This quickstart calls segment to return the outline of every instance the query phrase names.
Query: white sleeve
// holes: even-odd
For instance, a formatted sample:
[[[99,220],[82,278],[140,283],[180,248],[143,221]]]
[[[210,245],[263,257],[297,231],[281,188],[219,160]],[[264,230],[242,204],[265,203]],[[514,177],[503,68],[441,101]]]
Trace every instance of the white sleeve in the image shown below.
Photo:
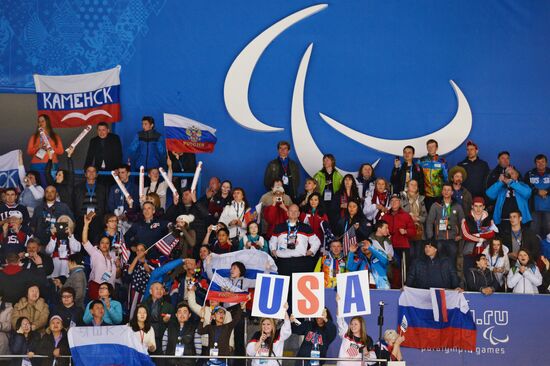
[[[516,269],[515,274],[512,270],[508,273],[507,280],[507,286],[512,289],[518,284],[521,279],[522,276],[518,269]]]
[[[52,238],[50,238],[50,240],[47,245],[45,249],[45,252],[49,255],[50,255],[54,252],[55,248],[56,241]]]
[[[309,243],[311,247],[311,251],[315,254],[319,249],[321,245],[321,241],[320,240],[315,233],[313,235],[309,237],[308,243]]]
[[[228,205],[226,206],[225,206],[222,212],[218,221],[223,223],[227,226],[229,226],[229,222],[232,221],[230,212],[228,211],[232,210],[232,207]]]
[[[291,324],[289,319],[285,318],[283,325],[281,328],[280,333],[280,341],[284,341],[288,339],[292,334]]]
[[[344,318],[344,317],[337,316],[337,320],[338,330],[340,337],[344,337],[348,329],[348,325]]]
[[[71,252],[74,253],[80,252],[81,248],[81,243],[73,236],[75,235],[71,235],[69,238],[69,244]]]
[[[523,274],[525,278],[529,281],[536,287],[542,285],[542,276],[539,270],[535,264],[535,272],[533,272],[529,267]]]
[[[29,190],[30,190],[33,196],[36,200],[39,200],[43,198],[44,196],[44,189],[40,186],[31,186],[33,185],[29,186]]]

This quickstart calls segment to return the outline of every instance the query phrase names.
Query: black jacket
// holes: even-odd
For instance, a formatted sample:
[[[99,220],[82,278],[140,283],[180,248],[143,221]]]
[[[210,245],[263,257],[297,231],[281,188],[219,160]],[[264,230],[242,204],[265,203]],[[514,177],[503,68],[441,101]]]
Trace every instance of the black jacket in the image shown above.
[[[424,176],[422,170],[418,164],[413,163],[412,170],[408,170],[411,168],[407,166],[404,162],[399,169],[393,167],[391,175],[391,182],[393,190],[393,193],[400,193],[405,190],[407,172],[412,171],[412,175],[411,179],[418,181],[419,194],[424,195]]]
[[[22,334],[17,333],[16,330],[12,330],[9,340],[9,344],[10,352],[15,355],[21,355],[26,354],[29,352],[34,352],[39,343],[41,338],[39,333],[35,331],[30,331],[28,338],[27,338]],[[20,366],[22,362],[21,358],[17,358],[12,360],[10,364],[12,366]]]
[[[84,326],[83,320],[83,316],[84,312],[82,308],[78,306],[74,305],[69,308],[65,307],[64,305],[60,303],[51,309],[50,313],[50,317],[55,315],[59,315],[63,321],[63,327],[68,330],[71,325],[71,322],[74,323],[72,326]]]
[[[118,135],[111,133],[109,133],[102,143],[102,139],[98,136],[91,139],[89,145],[85,161],[85,167],[91,165],[95,166],[98,171],[100,170],[109,171],[118,168],[122,163],[122,147],[120,139]],[[105,161],[105,168],[101,167],[103,161]]]
[[[521,230],[521,245],[520,249],[525,249],[529,252],[531,257],[536,261],[540,257],[541,251],[541,244],[539,239],[534,231],[524,226]],[[503,245],[507,246],[510,252],[512,252],[513,243],[512,242],[512,232],[505,232],[501,234],[502,240]],[[512,265],[514,263],[509,263]]]
[[[293,160],[288,157],[288,165],[287,174],[289,181],[289,185],[284,185],[285,193],[290,196],[294,200],[296,200],[298,193],[300,182],[300,174],[299,165]],[[267,191],[271,191],[271,189],[274,179],[279,178],[281,180],[284,174],[284,170],[280,160],[278,157],[273,160],[269,162],[266,168],[264,175],[264,185]]]
[[[467,178],[462,184],[472,195],[472,197],[484,197],[485,193],[485,184],[490,171],[489,165],[485,161],[478,158],[473,161],[469,160],[467,157],[456,165],[463,167],[467,174]]]
[[[466,289],[468,291],[480,291],[484,288],[489,287],[496,291],[500,286],[498,281],[495,276],[491,270],[487,268],[483,271],[477,268],[471,268],[465,271]]]
[[[65,175],[62,183],[57,183],[51,173],[52,168],[53,164],[51,158],[46,165],[46,178],[47,184],[55,187],[59,196],[60,201],[64,203],[71,208],[73,204],[72,202],[72,198],[74,183],[74,167],[73,163],[72,158],[67,158],[67,170],[65,170]]]
[[[184,346],[184,355],[196,355],[194,340],[194,335],[198,324],[190,320],[185,323],[183,328],[180,329],[179,323],[173,322],[169,324],[166,330],[168,338],[165,353],[165,355],[175,355],[176,344],[181,342]],[[196,363],[194,359],[170,359],[168,362],[169,365],[186,366],[192,366]]]
[[[44,272],[44,268],[40,268],[27,270],[22,270],[21,267],[13,265],[7,265],[0,273],[0,296],[2,296],[2,300],[13,304],[17,303],[20,299],[26,295],[28,287],[35,284],[39,285],[41,293],[44,293],[47,283],[46,276]]]
[[[459,287],[459,280],[454,265],[451,264],[447,258],[442,258],[437,255],[432,259],[426,256],[423,258],[415,261],[411,269],[408,274],[406,284],[410,287],[425,289],[434,288],[454,289]]]
[[[205,201],[200,200],[188,207],[187,207],[181,202],[176,205],[172,205],[167,208],[165,219],[171,222],[175,222],[177,217],[181,215],[188,215],[190,214],[194,216],[194,221],[190,224],[190,228],[196,231],[196,243],[201,243],[205,235],[210,221],[208,209]]]
[[[102,219],[105,213],[107,197],[107,191],[105,186],[96,181],[94,193],[90,202],[86,181],[74,186],[73,202],[74,202],[73,212],[76,217],[83,217],[87,212],[87,207],[94,207],[97,218]]]
[[[303,335],[304,339],[295,357],[311,357],[311,349],[312,351],[314,341],[318,343],[321,358],[325,358],[330,344],[334,341],[337,333],[337,329],[333,321],[329,320],[323,328],[319,327],[314,319],[310,319],[306,320],[303,320],[299,326],[292,324],[292,334]],[[296,366],[302,366],[302,361],[298,360],[295,363]],[[320,361],[320,364],[324,364],[324,361]]]
[[[62,333],[62,337],[57,347],[55,347],[55,341],[53,335],[47,333],[43,336],[36,349],[35,353],[38,355],[52,356],[55,348],[58,348],[60,349],[60,355],[66,356],[70,356],[70,353],[67,335],[63,329]],[[33,365],[48,366],[53,365],[53,357],[51,358],[37,358],[32,361]],[[71,363],[69,358],[57,358],[55,365],[58,366],[67,366]]]

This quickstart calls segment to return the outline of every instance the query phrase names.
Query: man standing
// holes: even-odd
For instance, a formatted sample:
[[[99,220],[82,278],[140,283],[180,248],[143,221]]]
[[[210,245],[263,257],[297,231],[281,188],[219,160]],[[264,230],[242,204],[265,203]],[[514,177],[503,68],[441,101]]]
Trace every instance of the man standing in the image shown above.
[[[498,153],[498,163],[496,167],[491,171],[487,179],[486,188],[488,188],[498,181],[500,176],[504,174],[506,170],[510,165],[510,153],[507,151],[502,151]]]
[[[161,134],[155,130],[155,125],[153,117],[147,116],[142,118],[142,129],[133,140],[129,149],[129,156],[131,160],[131,164],[138,170],[140,166],[144,166],[146,172],[150,168],[159,167],[163,166],[166,158],[166,153],[163,139]]]
[[[5,203],[0,204],[0,221],[5,221],[16,211],[20,213],[23,221],[22,223],[25,228],[29,224],[30,220],[29,214],[27,208],[23,205],[17,203],[17,192],[15,188],[9,187],[4,190]]]
[[[450,263],[449,259],[444,257],[440,257],[437,247],[431,241],[426,241],[424,248],[425,257],[415,261],[411,269],[408,274],[407,281],[407,286],[424,289],[436,288],[455,289],[458,291],[463,291],[459,286],[459,280],[454,265]]]
[[[429,211],[432,204],[438,200],[441,194],[443,183],[447,181],[448,177],[447,166],[445,159],[437,154],[438,144],[436,140],[431,139],[426,142],[428,154],[419,160],[419,164],[423,172],[424,178],[425,206],[428,211]]]
[[[426,230],[427,238],[433,238],[436,242],[438,251],[443,257],[448,257],[451,264],[456,270],[456,262],[459,242],[462,236],[461,231],[461,224],[464,217],[463,207],[452,200],[452,185],[449,183],[444,183],[442,189],[442,200],[433,204],[429,212],[426,222]]]
[[[404,161],[403,164],[397,156],[394,162],[394,167],[391,174],[391,183],[394,189],[394,193],[400,193],[406,190],[407,185],[410,180],[414,180],[418,181],[419,193],[424,196],[424,180],[423,173],[419,165],[413,162],[415,151],[414,147],[409,145],[403,149],[403,157]]]
[[[122,146],[119,136],[110,132],[109,125],[105,122],[100,122],[97,126],[97,136],[91,139],[89,144],[84,166],[88,167],[93,165],[97,171],[111,171],[118,168],[122,163]]]
[[[449,170],[449,179],[452,184],[453,188],[453,195],[452,197],[454,201],[462,206],[464,212],[468,212],[472,206],[472,195],[463,185],[463,181],[467,180],[467,174],[465,169],[459,166],[455,166]]]
[[[533,219],[532,226],[533,231],[542,238],[546,237],[546,235],[550,233],[550,197],[547,196],[550,188],[550,170],[547,166],[547,156],[540,154],[535,157],[535,168],[526,173],[523,181],[532,187],[532,193],[533,201],[531,214]]]
[[[130,200],[125,197],[123,192],[117,185],[113,185],[110,189],[107,202],[107,211],[115,214],[121,223],[123,230],[127,229],[129,225],[126,214],[130,208],[129,203]],[[118,170],[118,176],[133,200],[133,205],[139,205],[138,187],[133,183],[129,181],[130,173],[130,167],[127,165],[122,165]]]
[[[105,212],[106,192],[106,187],[97,183],[97,167],[90,165],[85,168],[85,181],[75,186],[73,195],[74,208],[74,212],[76,219],[76,226],[75,233],[79,238],[82,231],[84,221],[83,216],[91,212],[95,212],[98,217],[103,217]],[[96,238],[101,232],[103,224],[101,220],[94,220],[91,225],[91,237]]]
[[[510,230],[502,233],[502,242],[509,250],[508,254],[511,267],[515,264],[519,250],[524,249],[528,251],[535,262],[537,261],[540,256],[541,248],[541,244],[539,239],[531,229],[522,226],[522,214],[518,211],[513,211],[509,213]]]
[[[483,197],[485,193],[485,184],[490,170],[486,161],[480,159],[478,155],[479,152],[477,144],[476,144],[470,140],[467,142],[466,149],[467,155],[465,159],[457,164],[459,166],[463,168],[466,172],[464,179],[463,186],[470,192],[473,197]]]
[[[48,186],[45,191],[44,200],[41,204],[36,207],[31,222],[31,226],[35,235],[39,238],[41,243],[48,243],[51,233],[50,229],[54,226],[60,216],[67,215],[73,220],[74,220],[73,214],[66,204],[56,200],[57,194],[56,188],[53,186]]]
[[[282,180],[285,192],[291,197],[294,202],[297,199],[298,189],[300,183],[299,168],[298,164],[289,158],[288,155],[290,151],[290,144],[286,141],[281,141],[277,144],[278,152],[278,157],[275,159],[269,162],[266,168],[264,176],[264,185],[266,190],[270,190],[274,180],[278,178]]]

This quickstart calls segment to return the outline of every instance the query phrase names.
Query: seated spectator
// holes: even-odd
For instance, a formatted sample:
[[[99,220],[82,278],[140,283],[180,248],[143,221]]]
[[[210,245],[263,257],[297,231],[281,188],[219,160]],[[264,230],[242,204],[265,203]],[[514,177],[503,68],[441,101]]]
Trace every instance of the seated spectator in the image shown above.
[[[21,216],[22,222],[23,227],[27,227],[30,222],[30,217],[28,212],[27,207],[18,202],[18,197],[16,188],[10,187],[4,188],[4,201],[0,205],[0,221],[4,221],[8,219],[13,213],[19,212]]]
[[[432,241],[426,241],[424,248],[425,257],[414,262],[408,274],[406,285],[410,287],[425,289],[434,288],[440,288],[462,290],[459,286],[459,279],[456,272],[455,266],[451,264],[448,258],[439,256],[437,247]]]
[[[26,252],[23,259],[21,260],[22,264],[22,268],[27,270],[36,269],[39,265],[43,266],[44,274],[49,277],[53,272],[54,267],[52,258],[48,255],[42,250],[41,242],[35,237],[31,237],[27,242]],[[41,257],[39,262],[38,257]]]
[[[72,213],[66,204],[56,200],[57,192],[54,186],[47,186],[45,192],[44,201],[35,208],[33,216],[32,215],[31,226],[35,236],[39,238],[41,243],[48,243],[51,234],[50,229],[57,221],[61,216],[66,215],[73,219],[74,219]]]
[[[12,325],[15,328],[17,320],[21,317],[27,317],[30,321],[32,325],[32,329],[41,332],[43,331],[48,322],[49,310],[48,306],[44,299],[40,297],[40,290],[38,286],[32,285],[27,290],[27,296],[20,299],[13,307],[12,315],[11,319]]]
[[[150,275],[154,268],[146,258],[146,248],[144,244],[138,244],[136,247],[135,255],[129,266],[127,267],[126,272],[128,277],[129,287],[129,294],[127,307],[129,310],[130,317],[133,318],[136,307],[142,301]]]
[[[128,324],[132,329],[136,335],[142,345],[150,352],[155,352],[157,346],[155,340],[155,335],[154,330],[151,326],[148,313],[148,309],[143,305],[138,305],[135,314],[132,318]]]
[[[321,244],[319,240],[312,230],[310,226],[299,221],[299,207],[293,203],[288,209],[288,218],[287,222],[277,225],[274,230],[274,233],[270,240],[269,244],[272,256],[277,258],[277,265],[279,270],[279,274],[288,275],[293,272],[309,272],[313,271],[315,264],[313,257],[317,252]]]
[[[19,200],[20,204],[21,204],[27,208],[29,216],[33,217],[34,212],[35,208],[39,206],[42,202],[45,193],[43,188],[40,184],[40,176],[38,172],[34,171],[28,171],[26,176],[24,179],[24,188],[20,195]]]
[[[336,278],[337,274],[347,272],[347,257],[344,255],[341,241],[335,240],[330,243],[330,250],[324,255],[320,257],[315,268],[314,272],[323,272],[324,276],[324,284],[325,288],[336,288]]]
[[[84,299],[86,291],[87,284],[86,275],[84,271],[84,267],[82,263],[82,258],[81,254],[73,254],[68,257],[68,263],[69,273],[67,278],[64,284],[62,284],[62,293],[64,288],[71,288],[74,292],[74,302],[77,307],[84,308]]]
[[[418,164],[414,163],[414,158],[415,150],[413,146],[408,145],[403,148],[403,164],[398,157],[395,158],[394,163],[394,168],[392,169],[390,182],[393,187],[393,192],[400,194],[407,191],[407,186],[410,181],[414,180],[417,182],[417,186],[424,188],[424,178],[422,170]],[[421,195],[423,192],[420,192]]]
[[[165,161],[166,155],[164,140],[159,132],[155,128],[155,122],[153,117],[149,116],[144,116],[142,119],[142,130],[137,133],[127,151],[132,165],[138,169],[140,166],[144,166],[145,170],[155,167],[161,167]]]
[[[69,216],[64,215],[59,217],[55,226],[51,227],[51,234],[49,242],[45,249],[46,254],[51,255],[54,268],[51,276],[54,278],[62,277],[67,277],[69,272],[68,263],[68,257],[75,253],[79,253],[81,249],[81,243],[77,240],[73,234],[74,228],[74,223]],[[58,232],[56,229],[63,227],[64,231]]]
[[[265,231],[267,240],[270,240],[273,233],[274,228],[279,225],[285,222],[288,217],[288,207],[284,201],[283,197],[285,195],[283,187],[278,186],[273,189],[272,200],[271,204],[266,206],[262,205],[262,216],[265,221],[266,225]]]
[[[103,323],[106,325],[118,325],[122,323],[123,315],[122,306],[119,301],[112,299],[114,288],[111,283],[104,282],[99,285],[98,292],[98,299],[90,301],[86,307],[83,318],[84,324],[92,324],[92,317],[95,321],[95,315],[91,312],[93,303],[100,302],[103,304],[102,310],[103,309],[101,318]],[[96,326],[100,324],[95,323]]]
[[[518,180],[520,176],[518,171],[514,167],[510,166],[500,175],[498,181],[487,188],[486,195],[492,200],[496,200],[493,213],[493,220],[498,227],[500,232],[505,232],[509,231],[510,223],[505,218],[509,217],[511,212],[520,211],[524,224],[528,223],[532,220],[529,208],[529,199],[531,195],[531,188],[525,183]]]
[[[231,252],[233,247],[231,242],[229,239],[229,230],[224,227],[219,228],[213,225],[209,227],[207,233],[203,241],[202,245],[209,245],[209,241],[212,231],[214,231],[214,227],[216,227],[215,233],[217,238],[210,246],[211,252],[218,254],[222,254],[226,253]]]
[[[534,294],[539,293],[538,288],[542,283],[542,276],[537,266],[528,251],[524,249],[520,249],[518,253],[516,262],[509,272],[507,278],[507,284],[508,288],[512,289],[513,293]]]
[[[485,295],[490,295],[496,291],[499,287],[498,281],[492,270],[488,268],[488,260],[484,254],[478,254],[475,258],[475,268],[470,268],[464,271],[466,283],[466,290],[475,292],[479,291]]]
[[[229,205],[225,206],[219,220],[228,226],[230,234],[230,239],[234,244],[238,244],[238,241],[245,235],[247,223],[246,218],[248,212],[250,212],[250,207],[246,198],[246,194],[242,188],[235,188],[233,191],[233,200]]]
[[[448,183],[443,183],[441,192],[442,196],[441,202],[435,202],[430,209],[426,222],[426,238],[435,238],[438,249],[438,255],[448,257],[451,264],[456,268],[457,256],[459,242],[462,238],[461,231],[461,226],[464,215],[462,206],[453,201],[452,196],[452,185]]]
[[[52,316],[57,315],[61,317],[63,322],[63,327],[68,330],[71,327],[84,325],[83,320],[84,310],[79,306],[75,305],[75,290],[70,287],[64,287],[60,292],[61,301],[55,306],[53,306],[51,313]]]
[[[464,187],[462,183],[467,179],[467,175],[466,170],[460,166],[456,166],[451,168],[449,172],[449,179],[452,184],[453,192],[452,197],[455,202],[462,206],[464,212],[466,213],[471,209],[473,197],[466,187]]]
[[[368,221],[374,224],[378,221],[382,219],[382,217],[388,213],[390,209],[390,204],[391,190],[389,185],[387,181],[383,178],[377,178],[374,191],[373,190],[372,195],[365,198],[363,211]]]
[[[35,260],[36,267],[29,270],[24,270],[21,265],[20,260],[18,255],[14,253],[10,253],[6,258],[6,264],[0,272],[0,294],[2,294],[3,301],[13,304],[17,303],[21,298],[25,296],[27,290],[30,286],[38,283],[45,289],[46,277],[42,263],[42,258],[38,255]]]
[[[9,354],[9,339],[12,328],[11,319],[13,309],[11,303],[7,303],[0,298],[0,355],[5,355]]]
[[[195,342],[195,332],[198,324],[190,318],[192,315],[190,306],[185,303],[179,303],[175,315],[177,321],[169,323],[163,337],[162,348],[164,355],[177,356],[181,356],[196,355]],[[170,359],[167,363],[171,366],[191,366],[195,365],[195,359]]]
[[[23,217],[20,211],[13,211],[9,213],[9,218],[3,220],[2,231],[0,234],[0,243],[1,247],[0,258],[4,259],[8,253],[15,253],[21,256],[25,251],[25,247],[30,236],[27,229],[23,228]]]
[[[293,334],[304,336],[303,340],[298,351],[297,352],[296,357],[313,357],[312,352],[316,350],[319,352],[318,357],[323,358],[327,357],[327,352],[330,345],[336,337],[337,330],[329,310],[326,307],[323,311],[322,316],[317,318],[307,318],[302,320],[300,325],[295,324],[295,319],[293,315],[290,316]],[[302,366],[302,360],[295,360],[295,366]],[[319,365],[323,365],[326,361],[319,361]]]
[[[52,365],[59,366],[70,366],[70,358],[59,356],[70,356],[70,351],[67,336],[62,324],[62,319],[58,316],[53,316],[49,321],[49,326],[39,343],[34,354],[48,356],[54,358],[54,362],[47,358],[37,359],[40,366],[48,366]]]
[[[320,194],[315,192],[309,196],[307,204],[302,210],[300,217],[300,221],[309,225],[322,243],[323,253],[328,245],[325,241],[325,237],[330,238],[333,236],[331,231],[328,217],[325,212],[323,203]]]
[[[384,289],[389,289],[390,286],[387,274],[387,267],[389,263],[389,259],[386,251],[382,248],[378,242],[374,243],[367,239],[360,242],[360,246],[356,243],[351,245],[347,261],[347,268],[349,272],[364,270],[369,270],[369,283],[373,288]]]
[[[504,289],[504,282],[507,275],[510,269],[510,264],[508,256],[508,248],[502,245],[502,240],[498,237],[494,237],[489,241],[489,245],[484,249],[483,253],[486,257],[488,261],[488,268],[492,271],[496,278],[499,284],[497,291],[500,291]]]
[[[91,272],[89,276],[88,289],[88,296],[92,299],[98,299],[98,290],[101,283],[109,282],[113,287],[117,277],[121,276],[120,260],[115,257],[114,253],[110,251],[111,244],[109,239],[105,237],[101,239],[97,247],[92,245],[88,239],[88,230],[90,222],[94,219],[95,213],[92,212],[84,217],[84,226],[82,236],[82,242],[84,248],[90,257],[91,268]]]
[[[465,217],[462,222],[461,227],[464,240],[463,255],[463,270],[466,271],[474,265],[473,261],[473,257],[482,252],[487,245],[486,242],[490,241],[490,239],[494,237],[496,227],[485,208],[485,202],[483,197],[474,197],[471,209],[465,212]]]
[[[86,312],[90,319],[84,322],[86,325],[96,327],[109,325],[105,321],[105,307],[104,303],[99,300],[93,300],[86,306]]]
[[[262,356],[283,357],[284,343],[292,334],[291,324],[288,313],[285,312],[285,316],[283,324],[281,328],[277,330],[276,320],[272,318],[262,318],[260,321],[260,330],[253,334],[253,335],[246,347],[246,354],[249,356]],[[254,359],[251,363],[252,366],[266,365],[269,366],[277,366],[280,362],[276,360],[258,359]]]
[[[32,330],[32,325],[28,318],[24,317],[21,317],[16,320],[15,326],[12,331],[9,341],[9,349],[12,355],[24,355],[28,354],[33,355],[40,341],[40,333],[36,331]],[[9,364],[12,366],[24,365],[22,359],[15,359]],[[31,362],[29,358],[25,358],[28,366]],[[8,354],[7,352],[3,354]]]
[[[416,235],[411,239],[410,243],[412,246],[411,254],[414,259],[424,256],[423,249],[423,244],[422,240],[426,240],[425,233],[425,229],[424,225],[428,215],[424,201],[424,196],[419,193],[419,184],[417,180],[412,179],[407,183],[406,190],[407,191],[401,192],[401,206],[404,211],[409,213],[413,221],[416,231]],[[421,185],[423,188],[423,183]]]
[[[154,330],[155,338],[155,345],[162,345],[162,339],[167,326],[170,321],[171,317],[174,313],[174,308],[170,302],[165,299],[165,290],[163,284],[159,282],[155,282],[150,287],[150,296],[144,300],[142,304],[147,308],[151,325]],[[162,354],[162,348],[157,346],[157,347],[153,354]]]
[[[254,248],[269,253],[269,246],[263,237],[259,235],[259,227],[256,221],[252,221],[248,223],[246,235],[241,238],[239,244],[239,250],[245,249],[249,249]]]
[[[347,205],[346,212],[344,216],[340,218],[337,224],[334,232],[338,237],[343,236],[353,225],[358,242],[359,242],[368,238],[371,231],[371,227],[363,213],[360,209],[360,205],[359,201],[350,201]]]
[[[526,249],[535,262],[537,261],[540,256],[540,241],[534,232],[526,226],[522,226],[523,220],[523,215],[518,211],[512,211],[509,216],[510,230],[504,232],[500,235],[502,239],[502,244],[509,249],[508,254],[511,266],[514,266],[518,253],[519,249]]]

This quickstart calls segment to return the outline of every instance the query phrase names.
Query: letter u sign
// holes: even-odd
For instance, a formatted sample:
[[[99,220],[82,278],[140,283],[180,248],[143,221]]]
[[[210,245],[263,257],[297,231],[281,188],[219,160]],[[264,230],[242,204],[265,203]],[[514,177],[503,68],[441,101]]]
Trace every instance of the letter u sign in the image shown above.
[[[266,317],[280,319],[284,319],[285,310],[284,305],[288,296],[289,284],[290,278],[286,276],[266,274],[258,274],[256,281],[253,306],[252,309],[252,316],[261,317]]]

